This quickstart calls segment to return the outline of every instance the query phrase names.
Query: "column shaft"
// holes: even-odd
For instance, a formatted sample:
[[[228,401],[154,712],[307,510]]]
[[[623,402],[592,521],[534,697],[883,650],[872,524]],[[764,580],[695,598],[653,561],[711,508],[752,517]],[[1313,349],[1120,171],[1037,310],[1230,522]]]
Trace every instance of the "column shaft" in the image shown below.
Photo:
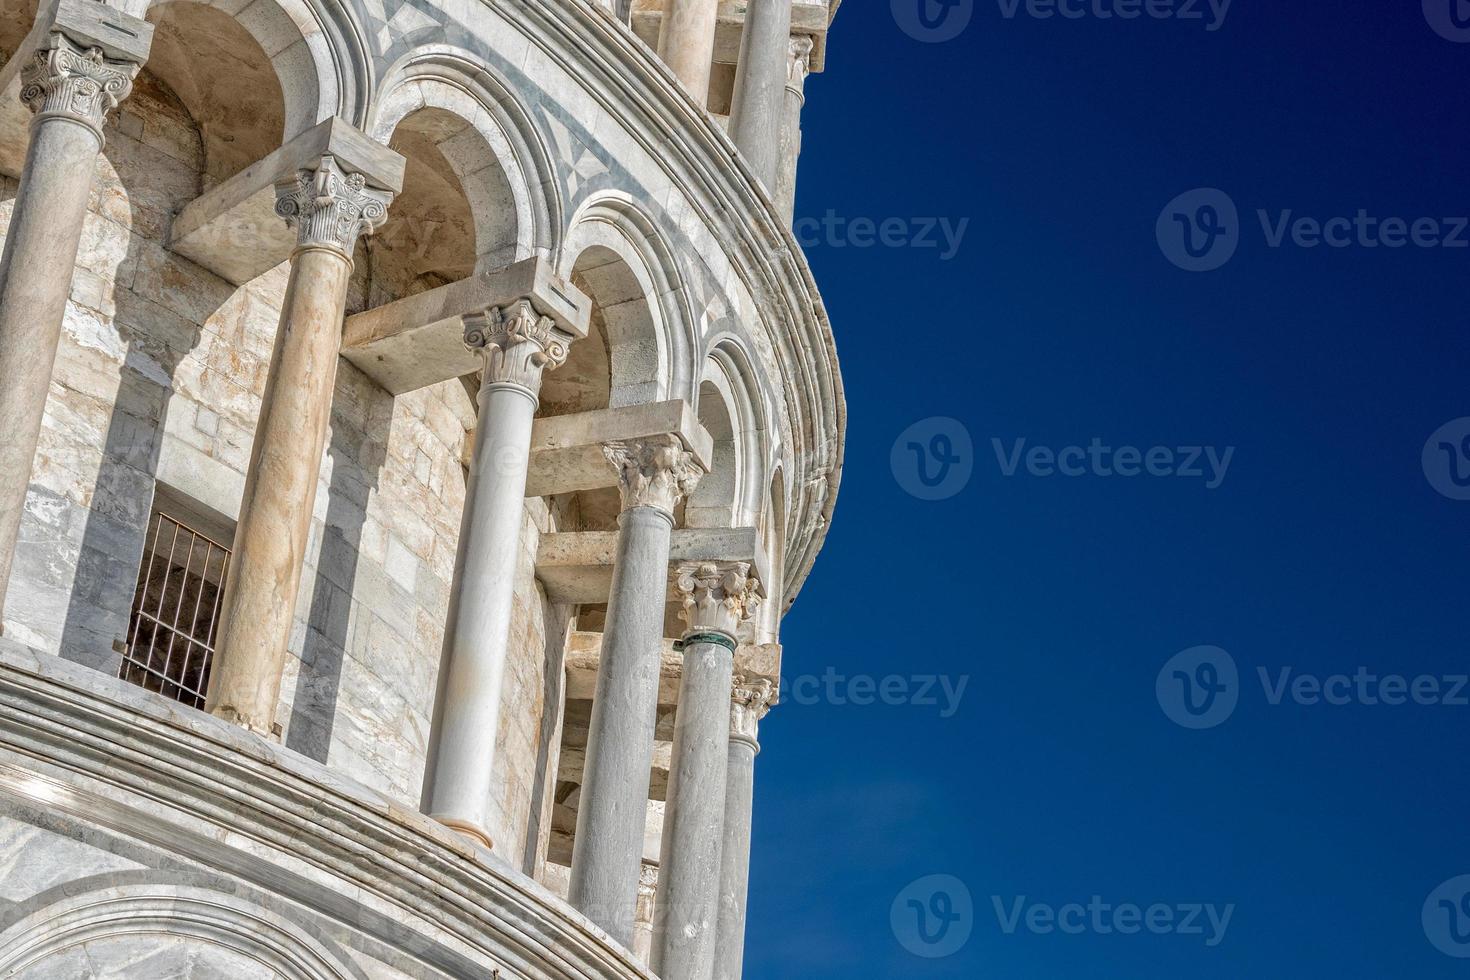
[[[625,510],[619,518],[619,533],[579,804],[569,896],[571,903],[620,942],[631,946],[654,745],[661,643],[667,585],[672,519],[666,511],[648,505]]]
[[[255,436],[222,609],[222,621],[207,699],[210,711],[264,735],[271,732],[305,556],[321,462],[326,443],[351,261],[331,249],[310,247],[294,257]]]
[[[445,642],[444,671],[425,805],[432,817],[492,847],[487,818],[497,748],[502,687],[514,606],[516,573],[520,553],[529,452],[542,370],[564,362],[570,337],[555,329],[550,318],[538,316],[529,301],[522,300],[504,309],[496,308],[465,321],[467,345],[485,355],[473,465],[462,524],[460,561]]]
[[[660,58],[667,64],[700,106],[707,105],[717,22],[718,0],[669,0],[660,28],[658,51]]]
[[[759,722],[768,710],[774,696],[773,685],[765,678],[740,676],[737,680],[730,696],[727,780],[721,859],[718,930],[713,977],[717,980],[740,980],[742,974],[750,861],[755,759],[759,752],[758,733]]]
[[[3,606],[60,337],[97,157],[103,146],[102,126],[107,112],[129,93],[138,64],[108,60],[99,49],[80,47],[63,34],[55,32],[22,73],[21,98],[36,115],[0,263],[0,405],[0,577],[0,627],[3,623]],[[137,21],[141,46],[145,53],[152,27]]]
[[[676,435],[661,435],[605,446],[606,459],[618,470],[622,509],[579,803],[569,891],[570,902],[622,944],[632,946],[657,714],[658,684],[674,510],[679,500],[691,491],[702,471]]]
[[[277,186],[276,213],[298,228],[298,246],[291,256],[291,269],[256,430],[221,610],[221,621],[206,700],[208,710],[260,734],[272,734],[284,660],[292,626],[328,428],[353,249],[360,235],[371,231],[385,219],[390,192],[366,188],[363,174],[345,172],[330,154]]]
[[[728,755],[728,709],[733,670],[733,639],[728,647],[712,642],[689,642],[685,647],[662,841],[652,968],[663,980],[710,980],[714,966]]]
[[[513,607],[516,564],[520,547],[527,462],[536,402],[527,391],[508,385],[486,385],[481,389],[479,422],[463,529],[462,588],[457,590],[445,643],[447,676],[428,812],[438,820],[491,843],[485,820],[493,771],[504,669]]]
[[[798,164],[802,144],[801,118],[805,100],[804,87],[809,70],[813,41],[808,35],[791,36],[788,51],[787,74],[783,100],[783,120],[781,126],[781,147],[779,157],[775,197],[778,209],[789,225],[794,217],[794,205]]]
[[[751,575],[749,562],[689,562],[681,565],[677,583],[689,629],[684,635],[684,657],[661,850],[652,968],[664,980],[712,980],[715,963],[729,750],[733,664],[738,628],[758,602],[759,583]]]
[[[730,120],[730,134],[758,177],[770,192],[775,192],[781,152],[781,137],[785,114],[785,93],[788,71],[791,18],[791,0],[750,0],[746,10]]]
[[[754,770],[757,746],[750,741],[732,737],[729,741],[720,883],[718,931],[716,946],[714,980],[742,980],[753,810]]]

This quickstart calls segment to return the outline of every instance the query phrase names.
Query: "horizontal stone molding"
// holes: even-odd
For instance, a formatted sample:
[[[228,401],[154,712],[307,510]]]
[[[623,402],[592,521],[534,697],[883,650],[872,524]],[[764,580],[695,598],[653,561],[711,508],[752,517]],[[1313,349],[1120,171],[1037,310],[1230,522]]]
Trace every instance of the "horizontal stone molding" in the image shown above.
[[[554,895],[498,858],[408,807],[340,776],[308,759],[211,716],[94,671],[0,638],[0,795],[20,799],[153,847],[302,905],[324,918],[373,935],[442,974],[490,976],[493,968],[526,980],[653,980],[630,953]]]

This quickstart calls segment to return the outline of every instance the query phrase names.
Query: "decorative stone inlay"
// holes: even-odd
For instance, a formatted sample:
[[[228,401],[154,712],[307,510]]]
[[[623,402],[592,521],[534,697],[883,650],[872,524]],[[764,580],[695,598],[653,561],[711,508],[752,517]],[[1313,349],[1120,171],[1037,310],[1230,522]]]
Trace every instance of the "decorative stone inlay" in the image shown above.
[[[484,355],[484,382],[512,384],[527,390],[534,396],[539,393],[543,372],[558,367],[566,361],[573,336],[557,328],[551,317],[539,315],[529,300],[521,299],[506,307],[493,307],[482,313],[464,317],[464,339],[467,347]]]
[[[788,50],[787,83],[789,89],[800,93],[810,72],[811,57],[814,47],[814,40],[810,35],[799,34],[791,36]]]
[[[758,580],[750,575],[750,562],[707,562],[685,562],[679,566],[675,584],[682,601],[682,617],[692,631],[716,630],[733,638],[741,623],[753,613],[760,601]]]
[[[618,472],[623,510],[641,506],[654,507],[671,516],[680,498],[691,494],[705,470],[684,447],[682,441],[676,436],[669,434],[628,441],[612,442],[604,446],[604,455]]]
[[[66,118],[87,126],[103,141],[102,128],[106,115],[130,94],[133,80],[140,68],[136,63],[107,59],[100,48],[79,46],[62,33],[52,32],[42,48],[35,53],[31,62],[22,69],[20,99],[36,115],[37,121],[46,118]]]
[[[332,155],[323,155],[315,169],[299,169],[295,176],[277,184],[275,212],[298,230],[298,249],[325,248],[338,252],[350,261],[359,235],[371,234],[385,221],[391,193],[366,187],[366,179],[362,174],[345,172]]]
[[[732,690],[730,724],[732,738],[744,741],[759,749],[757,737],[759,723],[766,715],[776,700],[776,692],[773,684],[766,678],[748,676],[737,672]]]

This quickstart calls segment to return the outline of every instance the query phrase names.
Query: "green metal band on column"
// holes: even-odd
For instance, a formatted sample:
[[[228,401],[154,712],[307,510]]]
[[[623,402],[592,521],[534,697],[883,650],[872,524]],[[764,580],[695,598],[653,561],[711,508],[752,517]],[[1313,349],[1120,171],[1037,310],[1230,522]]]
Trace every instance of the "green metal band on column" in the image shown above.
[[[681,651],[689,645],[703,643],[721,646],[729,650],[733,654],[736,650],[736,642],[724,633],[716,632],[696,632],[687,634],[680,640],[675,643],[675,651]]]

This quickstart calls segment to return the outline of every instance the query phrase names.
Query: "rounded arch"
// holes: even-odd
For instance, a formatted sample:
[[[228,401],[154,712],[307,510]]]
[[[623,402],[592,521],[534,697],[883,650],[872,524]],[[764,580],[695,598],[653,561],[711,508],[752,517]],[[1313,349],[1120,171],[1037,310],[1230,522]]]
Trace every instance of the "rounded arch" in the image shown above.
[[[602,329],[610,364],[609,406],[616,407],[658,401],[693,387],[694,322],[673,255],[654,223],[624,194],[612,193],[591,198],[577,210],[555,264],[560,275],[576,280],[593,301],[594,325]]]
[[[778,461],[774,465],[759,525],[762,544],[766,552],[768,573],[771,580],[764,583],[765,599],[759,614],[759,628],[764,634],[761,638],[763,642],[779,642],[780,623],[786,611],[785,582],[786,534],[788,503],[786,496],[784,466]]]
[[[700,482],[688,503],[687,519],[692,526],[757,527],[764,511],[767,492],[767,412],[761,386],[740,339],[730,332],[717,332],[702,371],[697,404],[698,416],[715,440],[715,455],[711,471]]]
[[[336,0],[314,3],[303,0],[254,0],[242,7],[238,0],[152,0],[146,13],[150,21],[168,20],[179,5],[202,7],[229,18],[257,43],[271,65],[284,98],[284,115],[281,142],[285,142],[333,115],[360,123],[362,99],[372,86],[371,64],[363,38],[350,15]],[[202,78],[221,77],[220,69],[195,52],[192,60]],[[148,67],[153,68],[157,51],[156,44]],[[167,79],[177,91],[178,85],[174,79]]]
[[[286,980],[364,980],[364,974],[343,955],[281,915],[240,896],[197,886],[154,883],[110,884],[99,882],[97,888],[63,896],[22,919],[0,936],[0,968],[6,975],[39,980],[62,968],[64,958],[78,946],[100,952],[113,943],[126,945],[139,939],[167,937],[183,945],[223,975],[240,974],[242,966],[262,966]]]
[[[463,124],[432,126],[436,146],[457,178],[473,212],[479,270],[492,270],[536,254],[552,254],[556,245],[555,230],[561,227],[561,203],[557,194],[549,154],[528,115],[504,82],[462,50],[443,45],[427,45],[402,58],[385,76],[382,91],[371,110],[367,131],[384,144],[406,123],[428,112]]]

